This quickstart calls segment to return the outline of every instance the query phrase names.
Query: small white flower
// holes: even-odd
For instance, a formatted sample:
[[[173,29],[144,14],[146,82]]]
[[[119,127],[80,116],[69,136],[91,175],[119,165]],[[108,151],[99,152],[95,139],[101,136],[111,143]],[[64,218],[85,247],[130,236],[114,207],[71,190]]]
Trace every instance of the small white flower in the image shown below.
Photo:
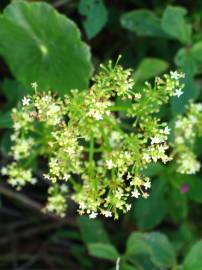
[[[171,130],[170,127],[169,129],[167,125],[164,130],[164,134],[169,135]]]
[[[141,99],[142,95],[139,93],[135,93],[134,95],[137,100]]]
[[[30,181],[31,184],[36,184],[37,183],[37,179],[35,178],[31,178]]]
[[[63,185],[62,184],[60,188],[62,192],[67,192],[68,190],[67,186],[64,184]]]
[[[181,120],[177,120],[175,124],[176,129],[177,128],[180,128],[182,125],[182,121]]]
[[[156,137],[151,137],[151,144],[157,144],[161,142],[162,141],[159,137],[155,136]]]
[[[22,100],[23,107],[24,106],[28,106],[30,102],[30,99],[26,97],[25,96]]]
[[[180,78],[184,78],[185,76],[185,74],[181,72],[175,71],[170,71],[171,78],[174,80],[179,80]]]
[[[146,193],[143,193],[142,197],[146,199],[149,197],[149,194],[145,192]]]
[[[63,178],[63,180],[67,181],[70,177],[70,174],[65,174]]]
[[[96,218],[98,214],[96,212],[92,212],[89,216],[90,219],[95,219]]]
[[[179,98],[183,93],[184,92],[180,89],[176,89],[176,92],[175,90],[174,96],[177,96]]]
[[[127,180],[131,179],[132,176],[131,175],[129,171],[127,175]]]
[[[136,189],[131,193],[132,198],[133,197],[138,198],[140,195],[139,191]]]
[[[6,167],[2,167],[1,170],[1,174],[3,175],[7,175],[8,170],[7,169]]]
[[[147,153],[143,153],[143,160],[148,163],[150,160],[150,155]]]
[[[184,143],[184,138],[181,136],[176,136],[175,141],[177,144],[181,144]]]
[[[120,133],[116,131],[112,131],[111,135],[109,139],[109,142],[112,147],[116,146],[116,145],[121,139],[121,134]]]
[[[176,71],[170,71],[171,78],[175,80],[177,80],[182,76]]]
[[[50,176],[47,174],[43,174],[43,177],[48,180],[50,180]]]
[[[55,104],[51,104],[49,108],[50,111],[46,113],[48,114],[49,112],[50,115],[56,113],[60,111],[60,106],[59,106]]]
[[[124,152],[125,158],[131,159],[131,154],[127,151]]]
[[[145,84],[148,88],[149,87],[152,85],[147,81],[146,80]]]
[[[130,210],[132,206],[131,204],[127,204],[126,206],[126,210],[127,212],[130,211]]]
[[[32,84],[31,82],[31,87],[36,91],[38,86],[37,82],[33,82]]]
[[[102,120],[103,119],[103,115],[97,110],[93,108],[91,109],[90,109],[88,113],[87,114],[87,115],[96,119],[97,120]]]
[[[86,203],[82,201],[80,201],[79,204],[79,208],[83,210],[87,208]]]
[[[106,210],[107,211],[102,211],[102,214],[106,217],[112,217],[112,213],[111,212]]]
[[[74,154],[75,154],[75,149],[72,147],[68,147],[68,148],[63,151],[67,153],[70,155],[70,156]]]
[[[160,154],[165,153],[165,151],[167,148],[163,145],[159,145],[158,148],[159,153],[162,153]]]
[[[112,160],[111,159],[106,161],[106,165],[108,169],[112,169],[114,166],[114,164]]]
[[[200,103],[196,104],[195,105],[196,109],[200,112],[202,111],[202,104]]]
[[[10,136],[11,140],[11,141],[15,141],[17,139],[17,135],[15,133]]]
[[[149,181],[145,181],[147,182],[144,182],[143,186],[144,186],[146,190],[150,188],[151,188],[151,182]]]
[[[103,118],[102,114],[98,111],[96,111],[94,115],[94,118],[99,121],[100,120],[104,119]]]
[[[142,185],[142,181],[140,177],[136,176],[138,177],[134,177],[132,182],[130,183],[133,185],[137,186],[141,186]]]
[[[194,116],[192,115],[189,117],[192,123],[197,123],[197,118]]]

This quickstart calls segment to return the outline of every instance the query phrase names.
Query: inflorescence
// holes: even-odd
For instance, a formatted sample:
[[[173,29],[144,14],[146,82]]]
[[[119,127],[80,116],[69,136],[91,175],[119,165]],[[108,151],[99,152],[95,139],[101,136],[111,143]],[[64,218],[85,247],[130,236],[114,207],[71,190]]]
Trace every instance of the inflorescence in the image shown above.
[[[24,97],[19,108],[15,108],[12,113],[14,133],[11,137],[13,144],[11,152],[14,161],[6,167],[2,168],[2,173],[8,176],[8,182],[19,190],[28,183],[34,184],[36,180],[32,167],[33,162],[42,156],[47,162],[47,168],[44,174],[44,179],[49,182],[48,201],[44,209],[64,216],[67,208],[67,196],[79,205],[78,213],[83,214],[88,214],[90,218],[95,218],[99,214],[109,217],[118,217],[119,211],[126,212],[131,209],[131,198],[148,197],[148,191],[151,186],[150,179],[143,174],[143,169],[152,163],[159,161],[166,163],[172,159],[167,153],[168,147],[167,141],[170,130],[166,123],[162,123],[154,114],[158,112],[161,106],[168,102],[170,96],[181,96],[183,86],[179,81],[184,75],[175,71],[156,79],[154,85],[147,82],[142,89],[135,89],[132,72],[129,68],[125,70],[118,64],[113,65],[111,61],[106,65],[100,65],[101,72],[94,77],[92,86],[89,90],[83,91],[73,90],[62,98],[50,92],[44,93],[39,91],[35,82],[32,86],[35,90],[35,94]]]
[[[194,145],[197,137],[202,137],[202,103],[195,104],[191,103],[187,107],[187,111],[185,116],[179,116],[175,124],[175,137],[173,151],[177,164],[177,172],[184,174],[194,174],[200,170],[201,165],[193,151]]]

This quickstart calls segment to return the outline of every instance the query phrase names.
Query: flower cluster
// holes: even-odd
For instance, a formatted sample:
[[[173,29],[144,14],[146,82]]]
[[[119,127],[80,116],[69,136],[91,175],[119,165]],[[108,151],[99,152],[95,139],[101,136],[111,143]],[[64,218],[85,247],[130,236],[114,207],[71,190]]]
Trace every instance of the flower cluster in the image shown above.
[[[19,190],[27,183],[35,184],[37,180],[33,177],[31,169],[24,169],[23,167],[19,167],[17,162],[13,162],[6,167],[3,167],[1,171],[2,175],[7,175],[9,178],[9,184],[17,188],[15,189]]]
[[[60,216],[63,217],[65,216],[67,208],[66,198],[68,193],[68,190],[66,185],[62,184],[61,186],[55,185],[51,186],[48,190],[48,200],[46,205],[43,210],[46,212],[46,211],[55,213]]]
[[[202,104],[200,103],[196,104],[190,103],[187,108],[187,112],[185,116],[179,116],[175,124],[175,134],[174,149],[173,153],[176,157],[177,167],[177,172],[184,174],[193,174],[199,171],[201,166],[199,161],[198,161],[196,156],[193,151],[194,143],[197,136],[202,136]]]
[[[154,113],[159,112],[160,109],[162,105],[168,102],[170,96],[176,96],[179,98],[183,93],[182,88],[183,90],[184,85],[180,83],[180,79],[185,77],[183,73],[178,73],[176,70],[175,72],[171,71],[170,74],[165,74],[162,78],[156,77],[154,86],[147,82],[145,83],[145,87],[138,93],[136,93],[135,98],[136,102],[133,105],[130,112],[129,113],[136,116],[143,118]]]
[[[178,81],[184,75],[176,71],[155,80],[154,86],[148,83],[140,91],[135,90],[131,69],[124,70],[117,62],[114,66],[111,61],[105,66],[101,65],[101,72],[93,78],[93,84],[89,90],[83,91],[73,90],[67,95],[62,98],[52,94],[39,92],[36,83],[33,84],[35,95],[24,97],[22,101],[22,106],[13,110],[14,132],[12,139],[14,144],[11,150],[14,159],[13,163],[2,169],[8,176],[8,182],[20,188],[28,182],[34,183],[31,171],[33,162],[40,156],[44,157],[47,162],[47,167],[43,177],[50,184],[48,201],[45,210],[51,211],[63,216],[67,208],[66,197],[71,197],[79,206],[78,213],[83,214],[88,214],[90,218],[94,218],[99,214],[109,217],[118,217],[119,211],[126,212],[130,210],[132,199],[140,197],[148,198],[151,183],[149,178],[144,176],[143,171],[150,163],[161,161],[165,163],[171,159],[167,153],[168,146],[167,141],[170,130],[166,123],[162,123],[153,114],[159,111],[161,105],[167,102],[170,96],[181,96],[182,86]],[[130,101],[128,107],[124,105],[126,100]]]

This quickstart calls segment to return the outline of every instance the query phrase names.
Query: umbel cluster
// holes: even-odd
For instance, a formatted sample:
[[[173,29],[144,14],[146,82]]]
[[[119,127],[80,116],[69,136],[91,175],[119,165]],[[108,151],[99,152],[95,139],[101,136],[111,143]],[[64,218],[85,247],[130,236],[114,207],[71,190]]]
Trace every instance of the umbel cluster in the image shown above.
[[[62,98],[55,94],[39,91],[36,83],[32,83],[35,93],[24,97],[21,103],[12,113],[14,131],[11,137],[12,143],[11,154],[14,160],[0,171],[8,177],[8,182],[19,190],[29,183],[35,184],[37,180],[33,164],[40,157],[45,157],[47,164],[43,176],[49,184],[47,203],[43,210],[53,212],[61,216],[65,215],[67,207],[67,198],[74,200],[78,205],[78,213],[85,214],[94,219],[99,214],[109,217],[117,218],[120,212],[130,211],[132,198],[148,197],[151,184],[150,179],[144,175],[143,170],[150,164],[159,161],[166,163],[172,159],[172,154],[168,155],[168,145],[167,140],[171,129],[156,116],[162,105],[168,102],[171,96],[179,97],[182,93],[183,85],[179,84],[184,75],[175,71],[156,78],[153,85],[147,82],[141,87],[135,88],[133,71],[129,69],[124,70],[118,63],[114,64],[110,61],[105,65],[100,65],[100,71],[93,79],[93,83],[90,89],[82,91],[73,90]],[[185,140],[193,140],[193,130],[201,119],[202,106],[199,104],[190,106],[189,111],[193,118],[182,117],[177,120],[175,144],[177,145],[174,155],[178,157],[178,170],[184,173],[193,173],[198,170],[200,166],[194,156],[190,154],[189,148],[183,147]],[[181,134],[186,130],[185,139]]]

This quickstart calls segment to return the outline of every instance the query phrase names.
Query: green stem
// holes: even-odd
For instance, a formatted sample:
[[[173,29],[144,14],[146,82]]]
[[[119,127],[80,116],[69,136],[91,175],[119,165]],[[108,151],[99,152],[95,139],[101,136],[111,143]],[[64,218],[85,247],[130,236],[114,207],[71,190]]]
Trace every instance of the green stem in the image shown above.
[[[103,152],[104,148],[100,148],[102,147],[98,148],[95,148],[93,149],[94,153],[98,153]],[[89,152],[90,152],[90,148],[84,148],[84,151]]]
[[[111,106],[110,109],[110,111],[127,111],[128,109],[128,107],[122,106]]]
[[[90,141],[89,156],[89,173],[91,179],[93,176],[93,166],[94,150],[94,138],[92,130],[91,132],[90,137]]]
[[[36,159],[38,155],[38,152],[34,152],[36,153],[32,153],[32,155],[28,158],[26,160],[23,164],[23,168],[28,169],[33,161],[35,160],[33,159]]]

